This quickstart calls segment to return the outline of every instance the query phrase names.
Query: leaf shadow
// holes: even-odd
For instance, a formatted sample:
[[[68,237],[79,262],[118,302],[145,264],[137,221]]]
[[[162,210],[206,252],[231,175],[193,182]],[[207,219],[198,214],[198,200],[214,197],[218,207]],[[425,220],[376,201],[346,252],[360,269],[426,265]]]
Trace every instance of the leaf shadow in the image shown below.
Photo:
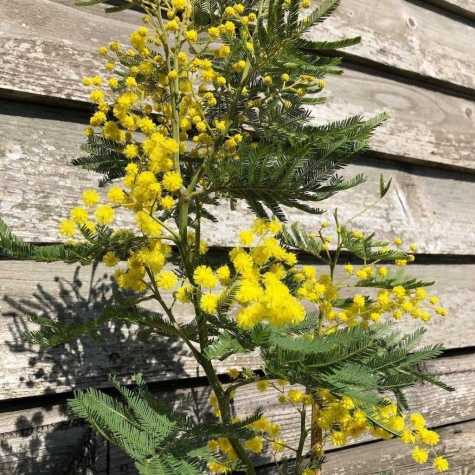
[[[8,339],[4,343],[7,356],[3,370],[10,375],[4,384],[12,388],[12,401],[6,425],[10,430],[0,435],[0,473],[14,473],[20,475],[86,473],[135,473],[132,463],[94,437],[86,427],[68,419],[65,408],[65,398],[74,390],[92,386],[109,388],[108,375],[113,374],[128,385],[133,374],[141,372],[147,382],[174,379],[193,376],[183,363],[189,354],[180,341],[170,338],[161,338],[143,332],[128,323],[115,323],[101,326],[94,338],[83,336],[56,348],[39,348],[25,340],[24,333],[32,327],[31,318],[39,315],[61,323],[84,322],[96,318],[115,301],[118,291],[110,275],[78,266],[69,276],[54,276],[55,289],[48,285],[38,284],[31,298],[4,295],[3,300],[8,307],[0,316],[7,321]],[[195,405],[189,409],[198,417],[206,417],[207,386],[188,393]],[[176,390],[155,388],[158,398],[176,402]],[[14,398],[28,396],[24,401]]]

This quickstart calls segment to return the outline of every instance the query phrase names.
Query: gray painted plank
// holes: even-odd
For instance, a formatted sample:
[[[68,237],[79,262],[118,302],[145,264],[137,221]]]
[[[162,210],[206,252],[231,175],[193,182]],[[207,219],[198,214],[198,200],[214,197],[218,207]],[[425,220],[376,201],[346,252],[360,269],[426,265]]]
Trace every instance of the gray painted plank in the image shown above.
[[[330,19],[312,29],[308,36],[311,39],[336,39],[345,36],[362,36],[363,40],[361,44],[346,51],[360,60],[368,60],[396,68],[403,71],[433,79],[450,82],[455,85],[473,89],[475,85],[475,66],[470,59],[475,53],[475,30],[467,24],[455,21],[441,13],[432,11],[420,3],[413,3],[402,0],[381,0],[369,8],[361,8],[361,3],[356,0],[344,0]],[[132,10],[111,14],[105,13],[105,5],[97,5],[87,8],[75,7],[72,0],[53,0],[57,3],[80,10],[79,14],[89,13],[135,24],[141,21],[140,13]],[[468,8],[472,0],[453,0],[453,4],[459,3],[459,8]]]
[[[0,414],[0,438],[4,439],[0,447],[0,474],[7,473],[6,466],[11,470],[19,461],[26,467],[34,465],[38,473],[43,473],[45,467],[49,467],[63,457],[81,453],[85,433],[76,427],[66,427],[64,406],[57,404],[46,408],[40,407],[23,410],[7,411]],[[458,423],[475,418],[475,408],[472,402],[475,395],[475,359],[473,354],[464,356],[443,358],[430,364],[433,369],[458,390],[454,393],[448,393],[444,391],[422,386],[408,392],[408,396],[412,409],[424,413],[430,427]],[[234,408],[236,414],[249,414],[255,409],[256,399],[265,409],[265,414],[282,426],[282,438],[291,445],[297,442],[297,413],[293,409],[279,404],[273,391],[258,394],[252,385],[243,388],[237,392]],[[398,442],[388,441],[379,443],[374,443],[328,453],[328,469],[340,469],[351,470],[350,457],[343,455],[354,450],[356,454],[364,448],[367,459],[373,461],[366,468],[390,468],[387,458],[377,462],[378,451],[382,448],[391,455],[397,447],[402,460],[406,461],[407,449]],[[157,393],[162,400],[176,402],[182,395],[191,395],[193,414],[200,414],[201,420],[207,420],[209,413],[207,402],[209,390],[206,386],[175,391],[164,391]],[[134,473],[132,463],[125,457],[116,451],[112,451],[111,463],[112,473]],[[453,449],[452,440],[445,429],[440,430],[444,440],[443,449],[451,458],[452,464],[458,460]],[[104,449],[100,442],[97,452],[99,473],[104,464]],[[263,456],[258,462],[262,464],[268,463],[270,459]],[[366,437],[357,442],[372,440]],[[445,410],[439,411],[442,406]],[[33,439],[37,445],[32,444]]]
[[[421,75],[431,79],[446,81],[465,88],[475,88],[475,65],[471,59],[475,53],[475,28],[462,22],[458,22],[437,11],[433,11],[421,2],[417,3],[403,0],[380,0],[376,3],[364,2],[365,9],[358,0],[344,0],[333,16],[308,34],[310,38],[320,39],[325,37],[327,33],[333,39],[349,36],[362,36],[362,43],[345,51],[362,60],[367,60],[396,68],[407,73]]]
[[[0,172],[2,188],[0,204],[0,215],[22,237],[31,241],[52,242],[58,240],[57,223],[68,214],[70,208],[77,204],[81,192],[85,187],[97,185],[98,177],[70,165],[70,160],[81,155],[79,148],[84,139],[81,133],[84,116],[51,107],[30,104],[27,108],[21,103],[3,101],[0,116]],[[343,173],[349,177],[361,172],[368,176],[368,183],[355,189],[340,193],[319,205],[330,210],[341,206],[343,219],[350,218],[377,198],[380,174],[393,178],[393,185],[387,196],[368,212],[355,220],[355,225],[373,231],[390,240],[399,234],[408,242],[417,242],[420,253],[457,254],[472,254],[475,247],[475,207],[465,205],[475,201],[475,178],[462,173],[430,169],[409,165],[388,166],[387,162],[377,159],[349,166]],[[253,219],[245,205],[240,205],[235,212],[224,203],[217,211],[222,221],[217,225],[208,222],[205,232],[210,245],[227,246],[235,243],[238,232]],[[291,210],[288,221],[299,221],[312,228],[320,218]]]
[[[396,440],[366,443],[360,446],[340,449],[328,453],[322,471],[324,475],[419,475],[423,474],[432,475],[436,473],[431,464],[419,465],[412,460],[409,448]],[[444,441],[442,445],[441,453],[447,457],[450,465],[448,474],[457,475],[471,475],[475,467],[475,420],[463,423],[448,426],[442,428],[438,431]],[[258,470],[258,474],[275,475],[279,473],[274,466],[266,466]]]
[[[182,343],[171,340],[155,340],[143,342],[137,339],[136,329],[124,325],[104,328],[98,341],[94,342],[87,338],[78,339],[65,347],[53,350],[41,350],[26,343],[21,334],[27,329],[34,328],[27,317],[31,314],[47,314],[62,321],[76,321],[99,314],[110,301],[110,279],[104,276],[106,272],[102,266],[92,279],[90,268],[83,268],[76,272],[76,265],[48,264],[13,261],[0,261],[0,349],[2,378],[0,382],[0,400],[68,391],[73,388],[107,384],[107,375],[111,372],[116,373],[127,381],[134,372],[140,371],[151,381],[171,380],[204,375]],[[472,303],[475,299],[475,281],[469,278],[475,271],[475,265],[414,265],[411,273],[421,278],[435,279],[438,283],[434,290],[449,311],[449,317],[435,318],[427,325],[426,343],[441,343],[448,348],[462,348],[472,346],[475,339],[475,318]],[[230,357],[216,366],[221,373],[232,367],[240,366],[259,367],[260,363],[254,354]],[[188,305],[176,306],[177,317],[183,322],[193,317]],[[419,326],[421,322],[405,319],[400,322],[402,331],[410,331]]]
[[[410,475],[435,474],[434,469],[429,465],[418,465],[413,461],[407,448],[398,441],[385,441],[365,445],[358,447],[334,452],[329,454],[327,463],[324,467],[324,475],[331,475],[387,475]],[[467,475],[472,474],[475,467],[475,422],[471,421],[463,424],[459,424],[442,428],[439,432],[442,439],[444,440],[441,451],[449,460],[450,468],[447,474]]]
[[[473,114],[473,102],[468,100],[414,86],[402,84],[394,80],[349,70],[343,78],[331,78],[329,82],[329,101],[327,106],[316,109],[317,118],[324,121],[354,113],[368,114],[384,110],[391,111],[392,121],[376,133],[372,146],[374,150],[403,160],[448,167],[453,167],[473,172],[475,167],[470,144],[474,141]],[[108,36],[122,38],[130,32],[132,25],[120,20],[105,20],[84,10],[79,11],[44,0],[37,0],[31,9],[23,7],[23,2],[10,9],[10,2],[2,1],[7,26],[1,33],[3,41],[0,45],[0,86],[4,94],[37,95],[39,100],[65,99],[81,102],[87,101],[87,93],[80,83],[80,78],[84,75],[100,69],[101,63],[89,44],[96,46]],[[78,24],[77,28],[68,28],[72,24]]]
[[[205,376],[188,350],[181,342],[171,339],[155,339],[147,341],[137,338],[136,328],[130,328],[126,325],[111,326],[103,329],[99,339],[95,342],[88,338],[82,338],[63,347],[50,350],[39,350],[24,341],[22,334],[28,328],[34,328],[26,316],[32,313],[52,315],[60,321],[71,322],[99,315],[111,301],[111,278],[105,275],[105,268],[101,266],[91,285],[91,268],[79,269],[75,265],[53,264],[41,264],[29,262],[0,261],[0,305],[1,309],[0,328],[0,348],[2,377],[0,383],[0,400],[56,392],[64,392],[76,387],[86,387],[92,385],[107,385],[108,374],[113,373],[127,381],[133,373],[141,372],[151,381],[177,379],[187,377]],[[249,354],[227,360],[216,365],[219,371],[224,372],[237,364],[255,367],[258,363],[254,355]],[[192,316],[188,307],[177,305],[175,310],[181,321],[189,320]]]

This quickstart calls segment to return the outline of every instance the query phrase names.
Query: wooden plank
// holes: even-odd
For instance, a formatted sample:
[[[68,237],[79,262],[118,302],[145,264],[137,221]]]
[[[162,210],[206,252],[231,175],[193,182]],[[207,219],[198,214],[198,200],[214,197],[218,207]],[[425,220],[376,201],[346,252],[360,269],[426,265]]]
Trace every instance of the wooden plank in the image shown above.
[[[23,432],[23,435],[11,434],[4,436],[0,434],[0,475],[23,474],[47,475],[69,473],[93,473],[91,472],[80,472],[71,470],[76,460],[82,458],[83,439],[87,432],[86,427],[71,427],[67,428],[38,428]]]
[[[330,99],[327,106],[315,109],[319,120],[328,120],[354,113],[372,114],[376,111],[387,110],[392,113],[392,121],[376,133],[372,147],[376,151],[402,160],[455,168],[471,172],[475,171],[475,162],[471,153],[471,144],[474,140],[473,116],[473,102],[415,86],[406,85],[394,80],[349,70],[343,78],[331,78],[329,89]],[[78,13],[73,9],[44,0],[37,0],[32,11],[37,13],[29,15],[29,8],[8,9],[6,0],[1,2],[9,20],[0,45],[0,87],[4,95],[28,96],[35,95],[37,100],[53,101],[59,99],[66,99],[75,103],[87,103],[87,92],[79,82],[83,75],[100,70],[102,63],[91,48],[87,38],[92,37],[94,46],[106,38],[122,38],[130,32],[132,25],[118,20],[108,20],[83,10]],[[56,17],[56,9],[62,25],[56,30],[52,19]],[[63,25],[78,24],[70,36],[68,27]]]
[[[6,456],[0,458],[11,470],[16,459],[28,464],[34,459],[40,474],[43,466],[51,462],[48,456],[71,456],[72,448],[76,447],[75,453],[79,453],[84,439],[84,432],[79,432],[77,427],[65,427],[66,416],[62,405],[58,404],[47,408],[41,407],[12,411],[6,411],[0,415],[0,438],[5,439],[0,446],[0,454],[4,455],[8,446],[11,452]],[[475,396],[475,358],[473,354],[464,356],[444,358],[431,363],[434,371],[443,376],[446,381],[457,388],[456,393],[450,393],[430,387],[421,386],[409,392],[408,396],[412,408],[424,413],[430,427],[458,423],[475,418],[475,407],[471,402]],[[252,413],[256,406],[256,400],[265,409],[265,413],[275,422],[281,424],[283,439],[291,445],[297,442],[297,414],[294,409],[281,405],[277,402],[275,392],[258,393],[252,385],[241,389],[237,392],[234,408],[235,413],[242,415]],[[191,410],[195,415],[200,414],[201,420],[207,420],[210,416],[208,404],[209,387],[196,387],[198,388],[158,392],[160,399],[173,403],[181,396],[190,395],[193,402]],[[111,473],[134,473],[131,461],[117,451],[111,451]],[[394,446],[398,447],[401,454],[408,452],[399,442],[388,441],[364,446],[370,455],[371,449],[382,446],[385,451],[392,452]],[[444,440],[443,449],[450,456],[453,464],[457,459],[452,448],[452,438],[447,437],[447,429],[442,429],[441,434]],[[362,446],[328,453],[329,469],[338,454],[361,450]],[[99,443],[97,450],[97,461],[99,473],[104,464],[104,447]],[[38,441],[42,450],[29,450],[32,439]],[[261,458],[259,463],[264,464],[270,462],[268,453]],[[69,452],[58,450],[58,444],[69,448]],[[0,474],[9,473],[2,471],[3,467],[0,463]],[[367,437],[358,442],[371,440]],[[343,464],[334,466],[347,467]],[[444,406],[444,411],[439,410]]]
[[[110,13],[105,10],[114,5],[110,2],[103,2],[85,7],[76,4],[74,0],[49,0],[50,2],[59,4],[77,10],[82,14],[87,13],[99,16],[108,20],[110,19],[119,20],[126,23],[129,23],[135,26],[141,23],[144,13],[137,7],[130,8],[126,10]],[[54,8],[52,5],[50,8]]]
[[[27,329],[36,327],[29,322],[27,317],[30,313],[51,315],[62,321],[72,322],[100,314],[111,299],[110,277],[105,276],[105,268],[101,267],[90,286],[91,268],[77,270],[76,266],[57,264],[52,265],[29,262],[0,261],[0,284],[1,312],[0,327],[2,360],[0,366],[2,373],[0,384],[0,400],[9,399],[52,392],[59,393],[80,387],[108,385],[108,375],[113,372],[126,380],[139,371],[151,381],[203,376],[204,374],[187,348],[181,342],[171,339],[155,339],[147,341],[137,338],[136,328],[130,328],[126,325],[114,326],[104,329],[96,343],[85,337],[64,347],[51,350],[41,350],[24,342],[21,334]],[[225,372],[236,365],[259,366],[254,354],[247,354],[218,363],[218,371]],[[189,320],[192,315],[187,305],[177,305],[174,310],[181,321]]]
[[[475,64],[469,59],[475,55],[475,29],[468,24],[456,21],[437,11],[432,10],[422,3],[416,3],[403,0],[380,0],[371,8],[361,8],[361,3],[356,0],[345,0],[332,17],[320,25],[316,26],[308,35],[310,39],[320,40],[327,37],[335,39],[345,36],[362,36],[361,44],[344,51],[350,55],[364,61],[375,62],[395,68],[411,75],[420,75],[433,80],[449,82],[457,86],[474,89],[475,83]]]
[[[418,465],[412,460],[409,449],[398,441],[394,440],[367,444],[354,448],[336,451],[328,454],[327,462],[324,466],[324,473],[330,475],[377,475],[386,474],[409,475],[434,474],[434,469],[429,465]],[[473,473],[475,466],[475,421],[445,427],[438,431],[443,441],[441,452],[449,459],[450,469],[447,473],[460,475]]]
[[[99,314],[101,310],[110,300],[110,280],[102,266],[92,278],[90,268],[84,268],[76,272],[76,266],[63,264],[47,264],[12,261],[0,261],[0,349],[2,378],[0,382],[0,400],[68,391],[72,388],[107,385],[107,375],[113,371],[126,380],[133,374],[140,371],[151,381],[170,380],[204,375],[193,358],[182,344],[173,340],[154,340],[146,342],[137,339],[136,330],[123,325],[104,329],[96,343],[84,337],[64,347],[53,350],[41,350],[24,342],[22,334],[25,330],[34,328],[27,316],[33,314],[47,314],[61,321],[76,321]],[[413,265],[413,275],[438,280],[435,291],[449,311],[449,316],[445,318],[435,318],[427,325],[426,343],[443,343],[446,348],[462,348],[472,346],[475,339],[475,315],[471,304],[475,299],[474,281],[467,277],[474,274],[475,266]],[[260,363],[253,353],[230,358],[218,364],[219,371],[224,372],[234,366],[247,366],[259,369]],[[183,321],[193,317],[188,305],[176,306],[177,318]],[[401,323],[401,331],[410,331],[421,325],[416,321],[405,319]]]
[[[475,85],[475,67],[469,58],[475,54],[475,30],[468,24],[455,21],[445,15],[427,8],[427,5],[399,0],[380,0],[375,8],[360,8],[360,3],[356,0],[345,0],[328,20],[312,29],[308,35],[309,39],[337,39],[343,36],[362,36],[363,40],[361,44],[347,50],[351,57],[366,61],[375,62],[395,68],[401,71],[439,81],[445,81],[464,88],[473,89]],[[84,12],[136,24],[141,21],[141,14],[132,10],[123,11],[112,15],[105,13],[105,3],[88,8],[76,7],[83,14]],[[471,0],[453,0],[453,5],[459,3],[458,7],[468,9]],[[75,8],[71,0],[53,0],[57,3]]]
[[[400,441],[393,440],[368,443],[360,446],[340,449],[327,453],[326,462],[323,467],[323,474],[328,475],[411,475],[432,474],[436,473],[431,464],[419,465],[412,460],[408,446],[404,446]],[[444,441],[440,452],[448,458],[450,466],[447,474],[468,475],[473,473],[475,456],[475,421],[469,421],[464,423],[452,425],[441,428],[438,432]],[[258,470],[258,474],[279,475],[275,465],[268,465]]]
[[[376,131],[371,142],[371,150],[399,160],[427,165],[455,168],[473,173],[473,161],[470,150],[472,140],[474,103],[468,100],[451,96],[369,73],[346,69],[344,76],[329,79],[328,88],[328,101],[324,106],[315,106],[314,113],[317,123],[344,118],[351,114],[362,114],[367,116],[383,111],[389,112],[390,118],[387,123]]]
[[[22,237],[30,241],[53,242],[58,240],[57,223],[68,214],[70,208],[76,205],[82,189],[97,185],[98,177],[70,165],[71,159],[81,155],[79,148],[84,139],[81,132],[84,115],[55,108],[31,104],[26,109],[24,104],[5,101],[1,105],[0,122],[0,180],[3,190],[0,206],[0,215]],[[355,225],[375,232],[383,238],[392,240],[395,235],[400,235],[408,242],[417,242],[420,253],[455,254],[472,254],[475,247],[475,207],[466,207],[466,203],[475,202],[475,179],[459,172],[435,171],[410,165],[395,165],[375,159],[349,166],[342,174],[349,176],[362,172],[368,176],[368,183],[352,190],[340,193],[320,205],[330,210],[341,206],[343,219],[347,219],[356,214],[369,203],[374,202],[378,194],[380,173],[393,178],[393,185],[387,196],[367,213],[355,220]],[[221,219],[220,224],[207,223],[206,237],[211,245],[228,246],[234,244],[239,231],[252,220],[251,214],[243,203],[233,212],[225,203],[216,211]],[[291,210],[288,221],[298,221],[311,228],[319,222],[320,218]]]
[[[475,375],[475,358],[473,354],[457,357],[442,358],[428,364],[429,368],[435,373],[440,375],[446,383],[455,387],[456,391],[451,393],[432,386],[419,385],[406,392],[412,411],[419,411],[424,414],[430,427],[435,427],[475,419],[475,407],[472,403],[475,397],[475,390],[472,386]],[[279,404],[277,400],[277,393],[270,390],[264,393],[258,393],[253,387],[244,387],[237,395],[235,405],[236,414],[251,413],[256,406],[256,400],[270,418],[281,426],[282,437],[290,447],[297,447],[300,435],[300,430],[297,422],[298,414],[296,410]],[[355,440],[349,441],[348,446],[374,439],[367,434]],[[330,450],[335,448],[328,440],[325,449]],[[287,456],[292,458],[292,451],[287,451]],[[310,416],[308,416],[308,424],[310,421]]]

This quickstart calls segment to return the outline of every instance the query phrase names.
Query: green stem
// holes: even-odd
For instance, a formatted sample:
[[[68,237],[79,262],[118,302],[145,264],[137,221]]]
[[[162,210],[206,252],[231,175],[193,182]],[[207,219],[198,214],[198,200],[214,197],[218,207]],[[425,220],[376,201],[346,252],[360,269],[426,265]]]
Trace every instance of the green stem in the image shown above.
[[[307,437],[306,422],[306,409],[304,404],[301,411],[300,409],[300,431],[299,444],[297,450],[296,456],[295,475],[299,475],[302,471],[303,457],[303,451],[305,443]]]
[[[203,357],[199,363],[203,368],[216,397],[221,416],[222,422],[227,425],[232,424],[231,412],[229,399],[228,399],[218,378],[212,363],[207,358]],[[233,437],[229,437],[229,440],[239,458],[246,468],[246,473],[249,475],[255,475],[256,473],[254,465],[245,450],[238,438]]]

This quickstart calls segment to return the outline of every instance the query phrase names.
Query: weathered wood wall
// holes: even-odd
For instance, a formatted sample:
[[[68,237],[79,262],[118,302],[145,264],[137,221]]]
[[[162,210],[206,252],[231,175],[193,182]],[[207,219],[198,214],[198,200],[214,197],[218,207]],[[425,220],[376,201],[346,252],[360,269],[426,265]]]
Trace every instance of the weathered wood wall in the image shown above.
[[[376,195],[378,175],[393,176],[393,186],[388,197],[356,222],[388,238],[397,234],[419,244],[419,256],[412,272],[438,280],[436,290],[449,308],[450,317],[431,322],[425,341],[444,343],[449,351],[431,366],[458,390],[450,394],[422,386],[407,394],[414,407],[426,413],[431,426],[440,428],[453,473],[465,474],[475,470],[475,173],[474,147],[475,139],[475,2],[471,0],[345,0],[335,16],[310,34],[328,37],[362,34],[364,41],[346,53],[345,76],[329,81],[329,103],[318,110],[319,120],[385,110],[391,113],[391,121],[374,136],[371,153],[349,169],[347,173],[364,172],[369,178],[369,184],[330,200],[328,208],[344,204],[344,214],[351,215]],[[107,304],[110,279],[101,268],[91,277],[91,270],[67,265],[9,261],[0,261],[0,474],[69,474],[74,459],[95,458],[100,473],[134,473],[129,460],[99,444],[96,454],[87,450],[88,433],[83,426],[70,425],[64,412],[65,402],[75,388],[107,385],[107,373],[114,371],[126,378],[140,369],[163,398],[173,399],[184,393],[193,395],[199,413],[206,414],[208,390],[202,374],[183,347],[172,341],[155,341],[152,348],[137,340],[133,329],[111,328],[103,333],[100,344],[81,340],[60,351],[41,351],[24,343],[20,334],[31,325],[26,317],[33,312],[47,312],[62,319],[83,318]],[[114,38],[124,41],[140,19],[140,13],[129,11],[106,17],[101,6],[84,9],[73,6],[73,0],[0,0],[0,214],[22,238],[37,242],[56,242],[56,222],[77,199],[80,190],[98,178],[70,167],[69,160],[77,156],[89,105],[79,78],[101,67],[95,48]],[[396,443],[364,439],[348,447],[330,448],[325,474],[432,473],[430,469],[415,466]],[[232,212],[223,207],[218,210],[224,222],[208,230],[207,238],[217,251],[233,244],[236,229],[251,216],[244,208]],[[281,425],[289,441],[296,437],[295,415],[278,405],[273,393],[257,396]],[[251,410],[256,399],[256,390],[248,387],[236,400],[236,411]],[[259,368],[259,359],[249,356],[221,363],[221,371],[241,365]],[[311,225],[314,218],[295,212],[289,218]],[[268,458],[262,457],[262,473],[272,473]]]

